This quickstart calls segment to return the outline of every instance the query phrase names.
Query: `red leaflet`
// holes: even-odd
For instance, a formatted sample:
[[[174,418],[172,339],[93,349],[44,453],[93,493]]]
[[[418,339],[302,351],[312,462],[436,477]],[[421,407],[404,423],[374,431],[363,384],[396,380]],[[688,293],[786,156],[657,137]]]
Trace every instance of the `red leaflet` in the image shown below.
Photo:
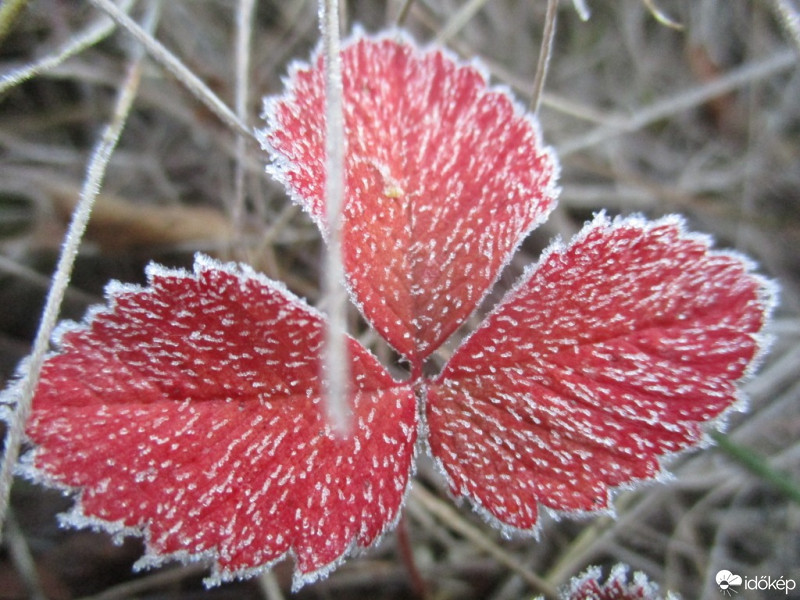
[[[478,304],[522,238],[551,212],[555,197],[556,160],[542,145],[536,123],[500,91],[489,89],[483,74],[474,67],[458,65],[440,50],[420,51],[407,42],[388,38],[380,40],[358,39],[346,46],[342,53],[345,127],[347,140],[343,243],[344,260],[352,293],[361,310],[387,341],[417,366],[457,328]],[[325,168],[323,60],[318,56],[311,67],[303,66],[293,69],[285,95],[271,100],[264,110],[270,126],[261,139],[273,156],[273,170],[323,229]]]
[[[351,341],[355,432],[343,441],[331,435],[320,401],[319,351],[324,332],[322,317],[277,284],[246,269],[241,271],[200,257],[194,274],[152,268],[148,288],[112,287],[111,308],[95,313],[86,326],[66,331],[61,340],[62,352],[47,361],[26,433],[37,446],[29,474],[48,483],[83,488],[72,522],[98,524],[111,531],[130,530],[145,532],[148,554],[142,564],[161,562],[163,556],[207,556],[216,559],[214,578],[225,580],[270,563],[292,550],[297,560],[296,586],[329,570],[353,545],[368,546],[397,518],[410,475],[416,431],[415,399],[409,386],[396,383],[364,348]]]
[[[538,503],[558,511],[587,511],[607,508],[610,488],[637,479],[658,477],[661,457],[701,441],[701,423],[712,420],[738,400],[736,386],[759,351],[759,334],[772,299],[768,283],[749,273],[749,266],[738,256],[710,251],[706,238],[685,234],[677,217],[649,223],[633,218],[610,222],[601,214],[566,248],[555,245],[457,351],[430,388],[426,412],[431,450],[444,469],[455,494],[468,497],[504,525],[519,529],[535,528]]]
[[[607,580],[601,584],[602,573],[601,569],[595,566],[588,568],[585,572],[571,580],[569,587],[560,594],[561,600],[660,600],[664,598],[659,592],[657,586],[649,581],[644,573],[636,572],[629,578],[629,568],[622,564],[617,564],[612,569]],[[678,596],[668,592],[665,600],[679,600]]]

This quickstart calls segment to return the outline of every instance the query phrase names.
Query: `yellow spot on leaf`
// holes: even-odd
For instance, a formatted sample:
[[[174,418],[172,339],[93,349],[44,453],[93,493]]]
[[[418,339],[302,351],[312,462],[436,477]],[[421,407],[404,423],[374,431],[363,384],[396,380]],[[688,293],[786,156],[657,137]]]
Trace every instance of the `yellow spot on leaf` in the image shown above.
[[[388,198],[397,199],[403,197],[403,190],[397,186],[391,185],[386,187],[384,191],[384,195]]]

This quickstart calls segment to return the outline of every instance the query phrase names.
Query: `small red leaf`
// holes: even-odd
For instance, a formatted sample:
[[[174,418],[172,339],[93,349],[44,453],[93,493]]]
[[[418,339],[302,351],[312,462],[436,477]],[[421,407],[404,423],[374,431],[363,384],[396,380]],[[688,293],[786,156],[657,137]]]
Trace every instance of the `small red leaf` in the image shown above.
[[[342,52],[346,141],[346,196],[343,211],[343,251],[348,280],[358,306],[385,339],[416,366],[435,349],[470,315],[524,236],[546,217],[555,204],[557,167],[555,157],[542,146],[537,124],[502,91],[490,89],[483,74],[473,66],[459,65],[441,50],[421,51],[408,42],[389,38],[374,40],[361,38],[346,44]],[[266,102],[267,131],[262,132],[262,142],[273,156],[272,170],[323,229],[325,172],[324,81],[321,56],[311,66],[293,68],[285,95]]]
[[[773,286],[749,272],[750,267],[740,256],[710,251],[707,238],[686,234],[679,218],[668,218],[649,223],[636,219],[609,220],[599,215],[568,247],[553,246],[457,352],[430,387],[426,409],[430,446],[457,495],[468,496],[500,523],[523,530],[536,527],[538,503],[559,511],[583,511],[607,508],[610,487],[660,475],[660,457],[701,442],[701,424],[714,419],[738,400],[736,385],[752,365],[759,352],[765,315],[773,303]]]
[[[588,568],[585,572],[571,580],[569,587],[560,594],[561,600],[661,600],[665,599],[660,593],[657,586],[649,580],[643,572],[634,572],[632,577],[629,576],[629,566],[622,564],[617,564],[612,569],[607,580],[602,582],[602,571],[600,567],[594,566]],[[679,600],[678,596],[668,592],[665,600]]]
[[[86,325],[68,330],[60,337],[61,351],[45,363],[27,432],[36,447],[26,474],[45,483],[80,488],[79,502],[69,520],[78,525],[95,524],[111,531],[144,533],[148,551],[141,564],[161,563],[165,557],[214,559],[212,582],[250,573],[292,552],[296,557],[296,586],[327,572],[354,546],[368,546],[395,521],[408,485],[416,436],[415,398],[410,386],[395,382],[372,355],[351,339],[354,432],[345,439],[336,438],[329,429],[320,397],[319,353],[325,330],[322,316],[274,282],[244,267],[236,268],[199,257],[193,274],[151,267],[147,289],[116,285],[110,291],[110,307],[94,313]]]

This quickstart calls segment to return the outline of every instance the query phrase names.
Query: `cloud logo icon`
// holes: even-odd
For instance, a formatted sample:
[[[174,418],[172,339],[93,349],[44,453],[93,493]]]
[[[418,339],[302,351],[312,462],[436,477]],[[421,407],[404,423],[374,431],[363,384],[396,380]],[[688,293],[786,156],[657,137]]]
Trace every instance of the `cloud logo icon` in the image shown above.
[[[739,592],[732,587],[737,587],[741,585],[743,580],[741,576],[732,573],[731,571],[722,569],[716,575],[715,580],[719,587],[721,592],[725,595],[730,596],[735,593]]]

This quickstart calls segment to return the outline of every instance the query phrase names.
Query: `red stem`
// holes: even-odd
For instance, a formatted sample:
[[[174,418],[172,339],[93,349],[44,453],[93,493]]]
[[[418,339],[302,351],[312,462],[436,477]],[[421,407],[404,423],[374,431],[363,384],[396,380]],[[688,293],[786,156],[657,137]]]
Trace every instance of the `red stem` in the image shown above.
[[[398,545],[402,560],[408,572],[412,589],[416,598],[424,599],[429,597],[427,585],[417,567],[415,561],[408,531],[408,525],[403,512],[400,518],[397,529],[397,537]]]

